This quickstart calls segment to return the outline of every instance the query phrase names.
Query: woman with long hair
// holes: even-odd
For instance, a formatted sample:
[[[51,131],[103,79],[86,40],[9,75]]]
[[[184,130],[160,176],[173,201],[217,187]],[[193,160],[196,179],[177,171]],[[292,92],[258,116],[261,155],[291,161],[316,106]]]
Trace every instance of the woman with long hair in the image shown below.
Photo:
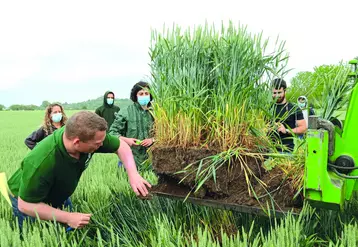
[[[49,135],[51,135],[55,130],[60,128],[66,124],[67,118],[66,114],[64,112],[63,108],[60,104],[56,103],[53,104],[50,104],[47,108],[46,107],[44,120],[42,126],[31,134],[25,139],[25,143],[27,147],[32,150],[37,144],[39,142]]]

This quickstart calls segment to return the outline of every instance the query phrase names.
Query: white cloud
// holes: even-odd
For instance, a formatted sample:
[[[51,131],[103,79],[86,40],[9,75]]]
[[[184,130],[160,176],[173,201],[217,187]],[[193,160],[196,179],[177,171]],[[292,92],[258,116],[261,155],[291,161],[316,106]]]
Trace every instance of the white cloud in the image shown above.
[[[51,83],[51,90],[57,90],[68,85],[73,87],[89,84],[101,94],[104,86],[119,80],[118,85],[132,84],[149,72],[148,64],[149,60],[148,51],[151,28],[162,30],[164,24],[171,29],[173,22],[185,28],[191,26],[207,23],[215,23],[217,27],[231,20],[248,26],[248,30],[254,33],[263,32],[265,37],[269,37],[274,41],[277,36],[286,41],[286,48],[290,54],[289,67],[294,69],[288,77],[292,77],[298,71],[310,70],[322,64],[333,64],[342,60],[346,61],[358,55],[358,49],[356,43],[356,0],[342,0],[338,2],[332,0],[300,1],[274,0],[270,1],[264,0],[249,1],[237,0],[207,1],[199,0],[165,1],[161,0],[143,1],[40,1],[34,1],[1,1],[0,9],[0,101],[12,90],[20,89],[30,91],[36,85],[40,88],[47,83]],[[69,99],[63,99],[70,102],[77,99],[68,94]],[[127,97],[127,86],[120,97]],[[5,104],[12,104],[13,97]],[[45,88],[42,94],[47,95]]]

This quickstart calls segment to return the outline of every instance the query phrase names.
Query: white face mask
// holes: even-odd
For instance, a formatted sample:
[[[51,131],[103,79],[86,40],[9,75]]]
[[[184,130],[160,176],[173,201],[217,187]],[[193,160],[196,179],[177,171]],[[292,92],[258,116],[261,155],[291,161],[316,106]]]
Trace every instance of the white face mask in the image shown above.
[[[59,123],[62,119],[62,113],[56,113],[52,115],[51,118],[54,123]]]
[[[146,95],[142,96],[137,96],[137,100],[140,105],[143,106],[147,106],[150,101],[150,95]]]
[[[112,104],[114,103],[114,99],[112,98],[107,98],[107,104],[111,105]]]
[[[298,106],[302,109],[306,107],[306,103],[302,102],[300,102],[299,101]]]

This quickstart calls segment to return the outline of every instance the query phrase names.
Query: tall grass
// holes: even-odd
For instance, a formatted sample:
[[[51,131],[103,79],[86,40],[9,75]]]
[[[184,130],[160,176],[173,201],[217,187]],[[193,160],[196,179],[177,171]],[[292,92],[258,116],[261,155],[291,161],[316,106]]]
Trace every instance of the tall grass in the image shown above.
[[[317,84],[323,84],[323,89],[321,93],[320,101],[317,100],[316,103],[321,110],[320,114],[322,118],[329,120],[340,117],[336,113],[341,110],[346,109],[350,96],[351,91],[354,85],[354,80],[352,81],[348,76],[350,70],[346,64],[341,63],[337,66],[332,68],[328,71],[323,71],[326,73],[317,73]]]
[[[286,74],[285,65],[287,58],[284,48],[284,43],[277,42],[272,52],[267,52],[268,40],[263,39],[261,34],[250,34],[244,26],[239,26],[229,23],[228,27],[221,26],[218,30],[213,26],[206,25],[182,31],[178,26],[161,32],[152,31],[152,44],[150,50],[152,75],[153,79],[153,92],[155,99],[156,136],[159,141],[168,145],[186,147],[192,146],[201,147],[209,146],[224,150],[231,149],[239,146],[253,148],[257,145],[251,133],[252,129],[261,130],[264,125],[265,112],[271,103],[270,90],[267,83],[271,77]]]
[[[37,222],[31,225],[25,224],[21,235],[13,217],[11,208],[0,197],[0,246],[27,246],[124,246],[223,246],[313,246],[357,246],[357,203],[347,206],[345,215],[328,211],[316,212],[311,210],[305,211],[298,217],[290,215],[281,220],[239,214],[228,211],[196,206],[186,203],[159,198],[146,201],[141,201],[133,194],[127,182],[127,177],[124,170],[117,167],[117,157],[113,155],[96,155],[91,162],[90,166],[83,175],[76,191],[71,198],[77,211],[93,213],[91,224],[86,228],[67,233],[63,226],[47,222]],[[29,133],[38,127],[44,114],[40,112],[0,112],[0,172],[6,172],[9,178],[19,166],[22,159],[29,151],[23,142]],[[152,183],[156,183],[156,176],[151,172],[147,172],[142,175]]]
[[[315,241],[316,246],[355,246],[357,230],[356,218],[357,206],[351,206],[347,208],[350,214],[342,215],[326,212],[320,212],[318,217],[312,216],[312,212],[303,214],[300,218],[289,216],[281,220],[239,214],[228,211],[196,206],[186,203],[159,198],[148,201],[140,201],[131,191],[126,181],[127,177],[123,169],[118,169],[116,155],[96,155],[81,179],[79,186],[72,197],[75,208],[79,211],[93,213],[91,224],[86,228],[65,234],[65,227],[47,222],[37,223],[31,225],[25,224],[22,237],[13,217],[11,209],[1,197],[0,202],[0,247],[17,246],[112,246],[212,246],[274,246],[272,244],[289,243],[283,246],[304,246]],[[0,171],[5,171],[9,177],[18,167],[22,158],[28,151],[22,140],[34,129],[38,127],[38,123],[42,116],[42,112],[0,112],[0,137],[1,154],[0,161]],[[142,174],[154,184],[157,180],[152,172]],[[27,123],[23,122],[23,118],[27,118]]]
[[[284,48],[284,42],[277,41],[272,46],[268,39],[264,39],[262,33],[256,34],[251,34],[246,27],[231,22],[226,26],[222,25],[218,30],[215,26],[206,25],[184,30],[176,26],[161,32],[153,31],[150,52],[151,59],[152,91],[155,99],[154,110],[156,122],[155,127],[155,134],[158,141],[156,145],[172,146],[186,148],[191,147],[208,148],[216,151],[217,155],[196,162],[200,165],[189,164],[184,171],[187,177],[191,174],[196,174],[196,192],[208,180],[212,178],[216,181],[216,171],[223,165],[228,166],[232,160],[236,159],[244,172],[249,194],[253,193],[250,178],[253,173],[242,157],[247,156],[253,156],[259,160],[263,159],[260,153],[272,145],[271,138],[267,134],[274,126],[268,123],[274,120],[271,108],[273,101],[271,95],[270,80],[274,77],[283,77],[287,71],[286,66],[288,56]],[[274,48],[269,52],[270,45]],[[259,182],[259,178],[253,177]]]

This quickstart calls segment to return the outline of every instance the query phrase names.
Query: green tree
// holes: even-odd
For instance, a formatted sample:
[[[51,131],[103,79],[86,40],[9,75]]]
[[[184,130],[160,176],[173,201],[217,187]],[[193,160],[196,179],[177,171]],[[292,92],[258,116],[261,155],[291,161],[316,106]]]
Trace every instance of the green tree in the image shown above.
[[[25,111],[32,110],[37,110],[39,107],[35,105],[25,105],[16,104],[12,105],[8,108],[11,110],[15,111],[24,110],[22,111],[27,110]]]
[[[287,92],[287,97],[290,102],[296,102],[297,98],[302,95],[304,95],[309,99],[307,100],[311,101],[311,96],[314,90],[314,84],[312,79],[313,77],[313,73],[311,72],[298,72],[296,76],[291,80],[291,84],[288,89]]]
[[[37,110],[39,107],[35,105],[31,104],[32,105],[23,105],[23,110],[27,110],[30,111]]]
[[[22,106],[17,104],[14,104],[10,106],[9,109],[14,111],[21,110],[22,110]]]
[[[350,70],[348,65],[342,63],[338,65],[322,66],[315,68],[315,80],[319,86],[316,92],[316,98],[315,102],[318,107],[322,109],[321,116],[326,119],[336,118],[339,115],[336,115],[336,111],[343,110],[346,108],[350,97],[352,88],[354,86],[352,82],[348,77]]]
[[[48,102],[50,101],[44,100],[41,105],[40,107],[43,108],[45,108],[52,103]]]
[[[340,90],[336,86],[341,83],[345,83],[347,80],[347,73],[350,71],[347,65],[341,63],[337,65],[322,65],[314,68],[314,72],[300,72],[291,80],[291,84],[288,90],[287,95],[288,99],[292,102],[296,102],[297,98],[301,95],[305,95],[308,99],[309,102],[313,103],[316,107],[321,108],[326,104],[326,100],[329,95],[329,90]],[[344,104],[348,103],[342,98]],[[344,106],[341,104],[340,108]]]
[[[4,105],[0,104],[0,111],[4,110],[6,107]]]

